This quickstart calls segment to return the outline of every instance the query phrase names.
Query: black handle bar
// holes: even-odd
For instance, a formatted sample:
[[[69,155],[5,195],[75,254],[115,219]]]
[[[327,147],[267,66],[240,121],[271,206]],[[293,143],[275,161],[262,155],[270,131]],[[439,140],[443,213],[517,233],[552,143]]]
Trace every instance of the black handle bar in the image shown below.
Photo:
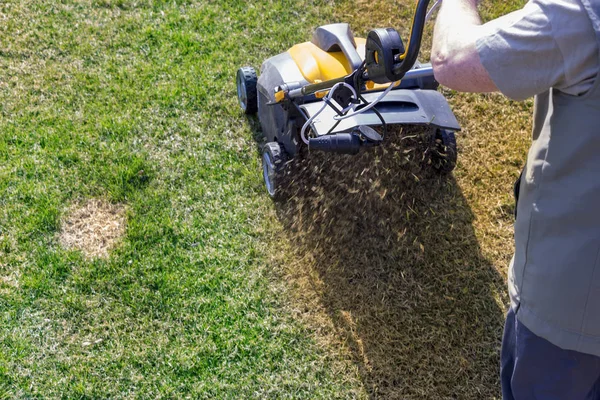
[[[395,65],[393,71],[395,75],[403,75],[412,68],[417,60],[418,54],[420,50],[428,7],[430,0],[418,0],[417,7],[414,16],[408,46],[401,62],[397,65]]]
[[[387,69],[388,73],[393,73],[395,80],[399,80],[414,66],[420,50],[428,7],[430,0],[418,0],[410,33],[410,37],[408,46],[403,54],[398,54],[392,68]],[[348,76],[313,84],[309,84],[301,88],[289,92],[290,97],[295,97],[308,95],[331,88],[336,84],[340,82],[354,83],[354,76],[358,73],[362,74],[362,78],[368,80],[368,72],[356,70]]]

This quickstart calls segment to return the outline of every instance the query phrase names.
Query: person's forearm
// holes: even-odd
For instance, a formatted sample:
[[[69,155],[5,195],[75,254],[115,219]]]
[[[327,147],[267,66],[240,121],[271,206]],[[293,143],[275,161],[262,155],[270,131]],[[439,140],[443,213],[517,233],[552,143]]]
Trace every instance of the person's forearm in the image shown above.
[[[445,60],[446,56],[457,50],[457,45],[459,37],[465,35],[472,27],[481,25],[481,20],[478,13],[476,0],[443,0],[436,21],[433,41],[432,54],[442,56]]]
[[[436,78],[440,83],[454,89],[462,91],[479,92],[493,91],[497,89],[482,66],[476,48],[476,39],[481,33],[481,20],[478,13],[476,0],[443,0],[442,5],[437,17],[434,33],[431,58]]]

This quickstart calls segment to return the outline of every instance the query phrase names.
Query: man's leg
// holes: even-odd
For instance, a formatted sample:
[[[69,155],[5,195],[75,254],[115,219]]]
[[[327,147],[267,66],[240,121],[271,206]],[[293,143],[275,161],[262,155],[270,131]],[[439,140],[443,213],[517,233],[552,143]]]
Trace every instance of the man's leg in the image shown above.
[[[562,349],[535,335],[516,318],[514,311],[510,310],[507,316],[503,340],[501,359],[501,377],[503,400],[597,400],[600,393],[600,357],[590,355]]]
[[[600,377],[596,382],[594,386],[586,398],[586,400],[600,400]]]
[[[501,384],[503,400],[513,400],[515,399],[512,393],[511,383],[515,365],[516,352],[516,345],[515,341],[516,337],[516,319],[514,311],[511,308],[508,313],[506,318],[502,342],[501,357]]]

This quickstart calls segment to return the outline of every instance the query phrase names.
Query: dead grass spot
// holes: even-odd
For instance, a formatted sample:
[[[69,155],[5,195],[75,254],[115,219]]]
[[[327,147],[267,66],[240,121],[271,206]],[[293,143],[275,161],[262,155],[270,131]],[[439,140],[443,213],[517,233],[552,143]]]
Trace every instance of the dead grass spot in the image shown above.
[[[125,206],[120,204],[112,204],[100,199],[91,199],[84,203],[73,206],[67,213],[62,225],[59,240],[62,246],[68,249],[78,249],[88,258],[107,258],[111,249],[113,249],[125,232]]]

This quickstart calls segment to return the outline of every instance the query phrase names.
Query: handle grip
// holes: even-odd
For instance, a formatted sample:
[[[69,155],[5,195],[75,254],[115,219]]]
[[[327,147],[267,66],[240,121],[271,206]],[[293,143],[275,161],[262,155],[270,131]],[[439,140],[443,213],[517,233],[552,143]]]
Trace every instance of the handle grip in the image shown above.
[[[420,50],[426,19],[428,6],[431,0],[419,0],[415,12],[411,29],[411,34],[408,46],[405,53],[402,57],[402,61],[394,66],[393,71],[395,75],[405,76],[403,75],[411,69],[417,60],[418,54]]]
[[[401,80],[404,76],[414,65],[417,59],[420,48],[427,14],[427,10],[430,0],[419,0],[415,12],[411,29],[411,34],[408,46],[406,50],[398,32],[394,28],[374,29],[369,33],[367,38],[365,59],[368,79],[381,84]]]

